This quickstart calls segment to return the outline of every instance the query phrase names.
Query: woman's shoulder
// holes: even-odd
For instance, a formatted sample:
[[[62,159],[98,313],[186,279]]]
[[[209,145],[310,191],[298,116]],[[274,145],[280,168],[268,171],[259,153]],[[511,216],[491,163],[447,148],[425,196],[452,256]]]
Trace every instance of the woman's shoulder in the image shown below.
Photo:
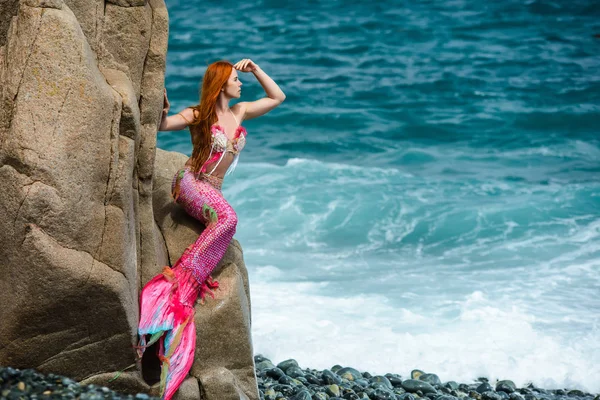
[[[239,122],[239,125],[241,125],[244,119],[246,108],[246,106],[247,102],[239,102],[230,107],[230,108]]]

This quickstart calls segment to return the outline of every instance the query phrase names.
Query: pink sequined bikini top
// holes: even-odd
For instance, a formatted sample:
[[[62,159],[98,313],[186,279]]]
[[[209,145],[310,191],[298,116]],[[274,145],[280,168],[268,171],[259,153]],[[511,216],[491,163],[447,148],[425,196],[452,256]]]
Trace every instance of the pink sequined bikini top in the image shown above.
[[[228,175],[234,171],[237,165],[239,154],[245,146],[247,131],[241,124],[240,126],[235,114],[230,110],[238,126],[234,134],[234,138],[230,140],[227,136],[223,127],[217,124],[213,124],[211,128],[212,139],[211,140],[211,150],[207,160],[201,168],[201,172],[206,172],[207,165],[213,162],[217,161],[216,165],[206,174],[210,175],[214,172],[227,152],[234,154],[234,158],[225,175]]]

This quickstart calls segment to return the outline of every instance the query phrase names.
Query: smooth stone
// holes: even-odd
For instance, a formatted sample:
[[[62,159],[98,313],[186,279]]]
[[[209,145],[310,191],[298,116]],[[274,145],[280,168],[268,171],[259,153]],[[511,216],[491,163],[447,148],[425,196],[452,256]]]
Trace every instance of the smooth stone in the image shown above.
[[[328,400],[329,398],[325,393],[321,392],[317,392],[312,396],[312,400]]]
[[[294,389],[292,386],[288,385],[277,384],[272,387],[276,392],[279,392],[285,396],[290,396],[294,394]]]
[[[402,386],[406,391],[414,393],[420,391],[423,393],[437,393],[437,390],[432,386],[429,383],[414,379],[409,379],[402,382]]]
[[[261,354],[258,354],[254,356],[254,360],[256,364],[257,363],[267,360],[268,361],[270,361],[269,359]]]
[[[482,394],[485,392],[492,391],[494,390],[490,384],[486,382],[484,382],[479,385],[476,390],[478,393]]]
[[[470,398],[476,399],[477,400],[481,400],[481,395],[480,393],[476,391],[470,390],[468,394]]]
[[[501,391],[509,394],[515,392],[516,388],[516,386],[514,382],[510,380],[501,380],[496,383],[496,388],[494,389],[498,392]]]
[[[280,379],[283,376],[285,376],[285,374],[280,368],[276,367],[274,368],[272,368],[266,371],[266,375],[276,380]]]
[[[339,385],[341,389],[347,390],[351,390],[352,386],[355,383],[352,381],[350,381],[344,378],[341,378],[341,381]]]
[[[439,377],[435,374],[424,373],[426,374],[421,374],[418,379],[422,381],[426,382],[432,385],[433,386],[437,385],[441,385],[442,383]]]
[[[370,396],[372,400],[396,400],[396,395],[392,392],[383,388],[379,388],[374,391],[374,392],[372,396]]]
[[[405,393],[398,396],[397,395],[397,400],[416,400],[414,396],[410,393]]]
[[[567,392],[568,397],[569,396],[573,396],[584,397],[585,395],[585,393],[580,390],[575,389]]]
[[[371,382],[370,384],[370,388],[374,390],[378,389],[391,390],[391,389],[381,382]]]
[[[368,372],[366,371],[362,373],[363,378],[364,378],[368,379],[372,377],[372,375]]]
[[[364,390],[364,394],[365,392],[370,399],[372,395],[373,395],[375,390],[371,388],[367,388]]]
[[[321,380],[318,379],[315,375],[311,374],[305,374],[304,377],[308,382],[312,384],[321,385]]]
[[[440,395],[442,396],[438,396],[434,399],[439,400],[457,400],[457,398],[453,396],[449,395]]]
[[[501,396],[497,393],[493,391],[486,391],[481,394],[482,396],[482,400],[503,400],[502,396]]]
[[[270,360],[264,360],[262,361],[261,361],[255,365],[255,369],[262,371],[270,369],[275,368],[275,367]]]
[[[355,383],[361,386],[361,387],[366,388],[369,386],[369,381],[366,379],[364,378],[360,378],[356,380],[355,379]]]
[[[310,393],[307,389],[302,389],[292,397],[289,399],[294,400],[312,400],[312,397]]]
[[[514,392],[509,395],[509,399],[512,400],[524,400],[522,396],[518,393]]]
[[[341,379],[338,375],[334,374],[331,370],[325,369],[322,373],[322,378],[325,383],[329,385],[334,384],[339,384],[341,383]]]
[[[300,377],[295,378],[295,380],[300,382],[301,384],[306,385],[309,383],[305,377],[304,376],[300,376]]]
[[[355,391],[351,388],[353,387],[346,387],[340,386],[340,397],[345,397],[343,396],[349,393],[355,393]]]
[[[350,381],[355,381],[362,378],[362,374],[357,370],[353,368],[349,367],[344,367],[334,372],[338,375]]]
[[[411,371],[411,379],[419,379],[419,378],[422,374],[426,374],[422,371],[417,369],[415,369]]]
[[[349,392],[344,394],[343,399],[348,400],[360,400],[360,397],[355,393]]]
[[[510,398],[509,394],[505,392],[501,391],[495,393],[497,394],[504,400],[509,400]]]
[[[61,385],[68,386],[74,384],[78,383],[77,382],[69,378],[63,378],[59,381],[63,384]]]
[[[457,382],[453,381],[449,381],[445,383],[444,386],[445,387],[452,390],[459,390],[459,385]]]
[[[292,385],[297,386],[304,386],[303,382],[302,382],[295,378],[290,378]]]
[[[278,383],[286,385],[291,385],[292,383],[292,379],[289,377],[285,375],[283,376],[282,376],[278,379]]]
[[[283,371],[287,371],[288,368],[295,367],[299,367],[299,365],[296,360],[292,359],[287,359],[289,360],[285,360],[277,364],[277,368],[279,368]]]
[[[336,364],[336,365],[333,366],[330,370],[335,373],[339,370],[343,368],[341,365]]]
[[[332,384],[328,386],[327,385],[326,392],[329,396],[333,396],[338,397],[340,394],[340,390],[339,386],[335,384]]]
[[[364,387],[358,384],[354,383],[353,384],[351,387],[352,391],[356,392],[354,393],[362,392],[364,389]]]
[[[297,366],[292,366],[286,369],[284,369],[284,370],[286,374],[287,375],[292,378],[303,377],[305,375],[301,368]]]
[[[382,384],[385,388],[389,389],[393,389],[393,387],[391,383],[388,378],[384,376],[379,375],[373,377],[368,380],[371,381],[369,382]],[[375,388],[377,386],[371,385]]]
[[[273,398],[274,399],[276,395],[275,390],[272,388],[268,388],[264,393],[265,397]]]
[[[524,394],[524,399],[527,400],[537,400],[537,397],[535,395],[531,394],[526,394],[525,396]]]
[[[402,386],[402,380],[400,376],[392,375],[386,375],[386,376],[394,388],[397,388]]]

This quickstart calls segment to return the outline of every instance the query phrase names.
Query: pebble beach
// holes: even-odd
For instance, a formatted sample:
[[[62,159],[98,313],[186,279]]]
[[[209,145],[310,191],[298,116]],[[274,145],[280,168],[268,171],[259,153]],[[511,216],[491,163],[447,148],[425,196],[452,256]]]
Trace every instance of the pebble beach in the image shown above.
[[[261,400],[355,400],[359,399],[380,400],[470,400],[600,400],[600,395],[583,391],[576,388],[550,389],[539,388],[530,383],[523,387],[517,387],[513,381],[508,379],[491,382],[484,376],[472,382],[443,381],[437,374],[414,369],[407,378],[391,372],[383,375],[373,375],[366,371],[359,371],[351,367],[335,365],[328,369],[320,370],[301,367],[295,359],[289,359],[276,364],[261,355],[255,355],[255,362],[259,391]],[[81,385],[68,377],[52,374],[44,375],[32,369],[21,370],[9,367],[0,367],[0,398],[9,400],[30,399],[84,399],[89,400],[112,399],[157,399],[144,393],[132,394],[125,394],[112,391],[107,387],[95,385]]]

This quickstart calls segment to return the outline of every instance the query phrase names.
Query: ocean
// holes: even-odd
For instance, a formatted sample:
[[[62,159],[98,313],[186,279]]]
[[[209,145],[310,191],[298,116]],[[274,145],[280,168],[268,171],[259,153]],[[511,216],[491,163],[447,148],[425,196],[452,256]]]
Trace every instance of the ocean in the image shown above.
[[[600,3],[589,0],[556,1],[508,0],[493,2],[455,1],[350,1],[312,0],[304,2],[166,0],[171,24],[165,83],[173,113],[199,102],[198,89],[207,64],[222,59],[251,58],[280,85],[288,99],[264,117],[243,122],[248,131],[247,143],[235,173],[225,178],[224,194],[239,216],[236,238],[242,245],[251,283],[253,348],[276,363],[294,357],[302,368],[331,368],[335,363],[375,374],[391,372],[407,377],[414,368],[438,374],[443,381],[471,382],[474,378],[512,379],[519,387],[529,382],[544,388],[575,388],[600,393],[600,35]],[[189,131],[158,133],[158,148],[192,154]],[[265,94],[252,74],[239,73],[243,85],[242,101],[253,101]]]

